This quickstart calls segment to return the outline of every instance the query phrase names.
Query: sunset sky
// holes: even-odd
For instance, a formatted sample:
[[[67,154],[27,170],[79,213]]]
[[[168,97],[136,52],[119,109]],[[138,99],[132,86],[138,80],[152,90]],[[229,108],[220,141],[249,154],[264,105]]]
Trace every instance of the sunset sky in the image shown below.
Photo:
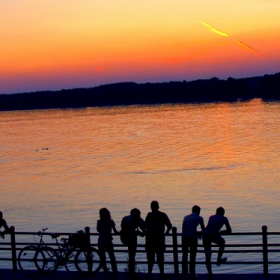
[[[280,0],[274,0],[194,0],[60,0],[0,0],[0,93],[12,93],[43,90],[55,90],[79,87],[90,87],[102,84],[130,81],[140,82],[187,81],[204,78],[218,77],[223,79],[255,76],[280,72]]]

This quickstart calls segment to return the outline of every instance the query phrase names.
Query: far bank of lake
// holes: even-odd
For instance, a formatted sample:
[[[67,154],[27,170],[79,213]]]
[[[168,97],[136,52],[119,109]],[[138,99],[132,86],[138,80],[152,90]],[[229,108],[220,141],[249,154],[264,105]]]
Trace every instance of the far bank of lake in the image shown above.
[[[138,105],[173,104],[180,104],[222,102],[248,101],[256,98],[260,98],[265,101],[272,100],[280,100],[280,73],[275,73],[277,74],[238,79],[230,78],[223,80],[216,78],[206,80],[184,81],[180,82],[176,81],[160,83],[153,83],[137,84],[133,82],[128,82],[104,85],[90,88],[85,88],[65,89],[58,91],[47,91],[23,93],[6,95],[0,93],[0,111],[21,110],[48,109],[61,108],[59,109],[74,108]]]

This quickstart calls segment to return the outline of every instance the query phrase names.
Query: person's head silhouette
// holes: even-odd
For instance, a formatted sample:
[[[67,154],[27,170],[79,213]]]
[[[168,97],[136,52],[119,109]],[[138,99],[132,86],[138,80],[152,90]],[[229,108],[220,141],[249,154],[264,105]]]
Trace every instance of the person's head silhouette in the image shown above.
[[[195,205],[192,207],[192,212],[197,214],[198,216],[200,213],[201,208],[199,206]]]
[[[151,203],[151,207],[150,205],[152,212],[157,212],[159,209],[159,203],[156,201],[152,201]]]
[[[219,215],[224,216],[225,212],[225,209],[222,207],[218,207],[216,210],[216,215]]]
[[[135,208],[130,211],[131,220],[132,222],[136,222],[140,219],[141,215],[141,211],[139,209]]]
[[[106,221],[109,221],[111,218],[110,211],[106,208],[102,208],[99,210],[100,220]]]
[[[0,219],[2,219],[3,218],[3,214],[0,210]]]

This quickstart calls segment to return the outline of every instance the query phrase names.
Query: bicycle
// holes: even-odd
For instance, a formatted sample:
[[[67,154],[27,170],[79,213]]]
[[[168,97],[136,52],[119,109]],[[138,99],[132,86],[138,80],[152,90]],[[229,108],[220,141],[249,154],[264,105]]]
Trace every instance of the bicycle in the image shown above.
[[[88,275],[93,274],[99,271],[101,267],[99,254],[98,250],[93,247],[89,246],[89,242],[87,242],[85,234],[81,232],[69,235],[69,238],[61,238],[62,243],[57,242],[60,234],[53,233],[49,234],[56,242],[57,249],[56,250],[44,243],[43,237],[47,228],[43,228],[38,234],[40,236],[40,240],[37,245],[30,245],[25,247],[20,251],[18,259],[19,266],[26,274],[33,275],[40,272],[49,273],[56,271],[58,268],[65,267],[67,271],[74,275]]]

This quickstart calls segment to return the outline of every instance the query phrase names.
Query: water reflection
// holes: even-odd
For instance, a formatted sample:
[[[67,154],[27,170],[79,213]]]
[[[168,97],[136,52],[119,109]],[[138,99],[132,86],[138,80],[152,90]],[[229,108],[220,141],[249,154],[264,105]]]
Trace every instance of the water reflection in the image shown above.
[[[9,223],[19,230],[38,230],[46,225],[53,231],[70,231],[90,226],[94,231],[99,208],[108,207],[118,227],[123,216],[133,207],[139,208],[145,217],[151,200],[159,200],[162,210],[168,214],[174,226],[181,228],[182,219],[193,205],[197,204],[202,207],[201,214],[206,221],[216,208],[221,205],[225,207],[234,231],[260,231],[262,225],[266,223],[270,231],[280,231],[278,222],[280,151],[279,135],[280,103],[265,103],[258,100],[245,103],[231,103],[119,107],[113,108],[90,108],[79,110],[57,110],[0,112],[0,159],[1,207]]]

